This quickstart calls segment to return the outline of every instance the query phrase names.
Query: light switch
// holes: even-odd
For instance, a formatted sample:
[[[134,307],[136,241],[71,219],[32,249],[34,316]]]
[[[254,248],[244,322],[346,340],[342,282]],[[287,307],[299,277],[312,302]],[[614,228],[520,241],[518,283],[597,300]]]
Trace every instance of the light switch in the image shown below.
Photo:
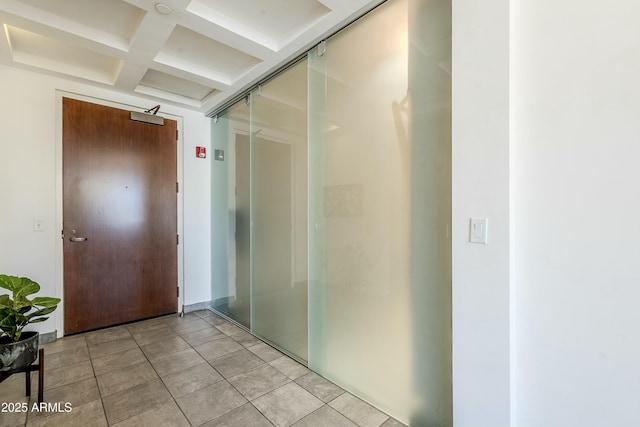
[[[476,243],[487,244],[487,236],[488,218],[470,218],[470,236],[469,241],[472,243]]]

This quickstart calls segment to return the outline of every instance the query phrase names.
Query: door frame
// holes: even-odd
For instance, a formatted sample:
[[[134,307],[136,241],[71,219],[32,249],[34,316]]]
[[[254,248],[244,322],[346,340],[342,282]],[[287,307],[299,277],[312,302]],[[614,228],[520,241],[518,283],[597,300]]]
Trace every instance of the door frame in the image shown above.
[[[236,139],[237,135],[245,135],[250,138],[249,143],[251,145],[251,134],[248,123],[242,123],[242,126],[230,126],[228,131],[227,150],[227,159],[228,163],[227,170],[227,186],[228,196],[227,201],[229,209],[235,211],[236,201]],[[235,218],[232,218],[227,235],[227,244],[229,256],[227,262],[228,275],[227,286],[227,291],[230,295],[232,291],[237,292],[236,285],[236,242],[235,235],[236,227]],[[275,132],[271,129],[264,129],[263,137],[272,142],[289,145],[291,147],[290,170],[292,178],[290,191],[292,195],[295,193],[295,181],[296,171],[295,167],[296,151],[296,145],[291,143],[282,132]],[[294,288],[296,273],[295,268],[296,250],[296,237],[297,229],[293,227],[291,235],[292,258],[291,261],[291,279],[290,287]],[[297,211],[294,203],[291,208],[291,217],[295,219]],[[253,250],[253,242],[251,236],[251,250]]]
[[[62,121],[63,121],[62,98],[65,97],[123,110],[144,112],[155,101],[149,101],[149,105],[143,107],[111,101],[56,89],[55,98],[55,123],[56,127],[55,144],[55,173],[56,177],[55,190],[56,211],[55,216],[56,232],[61,234],[63,226],[63,164],[62,160],[63,144]],[[177,195],[177,232],[181,237],[177,249],[177,260],[178,286],[180,296],[176,298],[176,305],[178,312],[182,310],[184,305],[184,246],[183,242],[184,230],[183,221],[184,215],[183,196],[184,192],[183,183],[183,151],[184,141],[183,118],[169,113],[161,112],[162,116],[176,121],[178,130],[176,168],[177,166],[177,180],[179,184],[179,191]],[[55,255],[55,284],[56,294],[62,298],[58,308],[64,313],[64,270],[63,241],[60,237],[56,242]],[[64,315],[57,315],[56,322],[57,338],[62,338],[64,334]]]

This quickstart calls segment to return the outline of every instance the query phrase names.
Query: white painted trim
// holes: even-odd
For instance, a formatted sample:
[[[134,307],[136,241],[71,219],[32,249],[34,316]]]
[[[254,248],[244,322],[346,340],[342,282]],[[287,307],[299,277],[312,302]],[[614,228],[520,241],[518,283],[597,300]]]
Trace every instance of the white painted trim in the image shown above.
[[[211,310],[211,306],[212,302],[210,301],[205,301],[207,302],[202,302],[193,304],[185,305],[183,306],[183,310],[184,314],[196,311],[205,310]]]

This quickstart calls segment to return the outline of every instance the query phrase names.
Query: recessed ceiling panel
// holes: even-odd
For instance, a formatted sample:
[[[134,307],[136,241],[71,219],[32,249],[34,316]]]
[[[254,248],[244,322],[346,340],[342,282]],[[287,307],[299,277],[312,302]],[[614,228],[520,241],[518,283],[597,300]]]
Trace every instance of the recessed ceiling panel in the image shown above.
[[[0,66],[16,67],[72,79],[82,78],[85,83],[101,86],[106,84],[122,93],[136,94],[203,112],[210,111],[255,84],[261,77],[273,71],[351,20],[355,15],[371,8],[384,0],[0,0],[0,46]],[[273,100],[288,105],[295,101],[281,97]]]
[[[197,75],[220,81],[225,84],[231,84],[261,62],[259,59],[181,26],[176,26],[169,39],[155,59],[157,62],[190,72]]]
[[[117,70],[121,65],[121,60],[74,46],[16,27],[6,26],[11,48],[11,54],[14,61],[28,65],[102,83],[113,84]]]
[[[155,70],[149,69],[144,76],[140,83],[143,86],[145,86],[197,100],[202,100],[215,92],[215,89],[190,81]]]
[[[268,38],[274,40],[279,47],[311,26],[324,16],[332,11],[317,0],[297,0],[293,1],[281,0],[248,0],[240,1],[218,0],[195,0],[191,3],[200,10],[204,10],[203,6],[211,12],[208,18],[213,22],[240,34],[246,33],[245,29],[262,34]]]
[[[22,0],[22,2],[41,10],[61,17],[124,40],[129,40],[145,14],[145,11],[121,0]]]

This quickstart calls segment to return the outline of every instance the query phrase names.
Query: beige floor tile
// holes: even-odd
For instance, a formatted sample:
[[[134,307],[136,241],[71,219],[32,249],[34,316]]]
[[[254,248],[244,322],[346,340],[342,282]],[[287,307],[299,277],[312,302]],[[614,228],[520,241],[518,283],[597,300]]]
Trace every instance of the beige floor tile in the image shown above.
[[[363,401],[348,393],[344,393],[329,403],[330,406],[360,426],[365,427],[378,427],[390,417]]]
[[[344,393],[343,389],[315,373],[311,372],[296,379],[295,382],[299,385],[324,402],[327,403]]]
[[[357,425],[329,406],[325,405],[293,424],[294,427],[316,427],[320,426],[341,427],[358,427]]]
[[[208,361],[223,377],[227,378],[250,370],[258,367],[264,364],[265,362],[246,349],[243,349],[236,352],[227,354],[218,358]]]
[[[294,383],[289,383],[271,392],[256,399],[252,402],[258,409],[264,415],[275,425],[279,427],[283,427],[288,426],[303,418],[324,405],[323,402],[316,398],[301,387]]]
[[[86,427],[90,426],[95,427],[107,426],[107,420],[106,420],[101,400],[97,400],[77,407],[73,407],[70,412],[55,413],[45,417],[39,417],[28,421],[27,427],[58,427],[62,426],[67,427]]]
[[[18,374],[14,374],[3,382],[0,386],[0,402],[7,402],[16,401],[21,398],[25,397],[25,374],[21,373],[16,373]],[[34,377],[32,374],[32,393],[34,388],[34,383],[33,381]],[[37,391],[37,381],[35,384],[35,388]]]
[[[53,369],[66,366],[77,364],[77,363],[89,360],[89,355],[88,348],[83,346],[76,348],[62,351],[51,354],[47,354],[46,351],[44,356],[46,369]]]
[[[147,360],[142,351],[138,347],[130,349],[91,359],[95,375],[97,376],[105,374],[112,371],[121,369],[143,362]]]
[[[274,425],[266,419],[252,404],[247,403],[225,414],[220,416],[205,424],[201,427],[236,427],[240,426],[245,427],[271,427]]]
[[[247,349],[266,362],[270,362],[283,356],[283,354],[266,343],[261,342],[253,346],[247,347]]]
[[[45,402],[50,403],[70,404],[72,408],[76,408],[86,404],[101,399],[95,377],[48,390],[43,395]],[[44,411],[40,412],[30,412],[28,418],[29,422],[39,418],[53,415],[51,412]],[[37,403],[37,385],[32,391],[31,404]]]
[[[86,347],[87,345],[85,338],[82,334],[77,336],[65,337],[58,339],[52,343],[44,344],[39,347],[45,349],[45,358],[49,355],[62,351],[69,350],[81,347]]]
[[[94,377],[92,366],[90,361],[80,362],[74,365],[49,370],[46,366],[46,355],[45,358],[44,390],[47,390]],[[32,382],[32,389],[34,385]]]
[[[160,376],[165,376],[182,370],[186,368],[200,364],[206,361],[192,348],[187,348],[187,349],[161,357],[157,359],[153,359],[151,362],[154,368]]]
[[[175,331],[182,335],[188,333],[204,329],[213,328],[210,324],[199,318],[188,322],[180,323],[171,326]]]
[[[282,374],[274,368],[269,365],[263,365],[250,371],[239,374],[228,379],[228,380],[247,400],[252,400],[290,382],[290,379]]]
[[[177,399],[176,400],[178,404],[189,420],[193,425],[198,426],[213,419],[225,414],[238,407],[248,402],[238,391],[225,381],[221,381],[217,383]]]
[[[176,335],[166,339],[146,345],[140,347],[146,356],[150,361],[167,356],[167,355],[190,348],[189,344],[176,334]]]
[[[227,337],[203,344],[194,347],[197,352],[208,361],[212,360],[230,353],[232,353],[243,349],[243,347],[232,339]]]
[[[156,329],[168,327],[162,318],[154,318],[146,320],[125,325],[132,335],[143,332],[149,332]]]
[[[230,322],[219,316],[216,315],[212,317],[206,317],[202,319],[206,321],[206,322],[216,327],[220,325],[230,324]]]
[[[108,420],[110,424],[114,424],[158,407],[172,400],[171,396],[160,379],[157,379],[128,389],[103,398],[104,409]]]
[[[241,333],[241,332],[245,332],[244,330],[228,322],[222,324],[214,326],[217,328],[227,335],[230,336]]]
[[[207,324],[209,326],[205,329],[204,329],[188,333],[181,333],[182,338],[192,346],[196,346],[202,344],[226,337],[227,336],[217,329]]]
[[[156,372],[148,361],[144,362],[98,376],[96,379],[102,396],[105,397],[153,380],[158,378]]]
[[[134,348],[138,346],[136,342],[133,338],[125,338],[99,343],[89,347],[89,351],[91,358],[94,358]]]
[[[170,401],[150,410],[134,416],[116,424],[113,424],[114,427],[190,427],[189,423],[177,405],[174,401]]]
[[[104,329],[84,334],[87,342],[87,345],[92,346],[103,343],[117,340],[131,338],[131,335],[128,330],[125,326],[111,327],[113,328]]]
[[[406,427],[406,425],[397,420],[393,418],[390,418],[382,424],[381,427]]]
[[[8,399],[0,398],[0,403],[11,405],[6,407],[6,412],[1,413],[0,420],[0,427],[13,427],[24,426],[27,419],[30,403],[28,398],[24,396],[20,396]],[[1,384],[5,387],[7,380]],[[24,380],[23,375],[19,376]],[[21,393],[22,395],[24,392],[24,388]],[[17,377],[15,375],[10,378]]]
[[[183,396],[223,380],[223,377],[210,365],[205,362],[163,377],[162,379],[166,387],[175,398]]]
[[[200,317],[192,313],[188,313],[181,317],[178,315],[174,315],[168,316],[163,318],[164,322],[171,327],[192,321],[199,320]]]
[[[350,394],[228,321],[207,310],[203,310],[180,317],[171,315],[65,338],[42,346],[45,350],[45,401],[51,404],[69,403],[73,409],[70,413],[40,412],[0,414],[0,427],[13,426],[88,426],[116,425],[121,426],[183,426],[228,427],[296,426],[367,427],[380,426],[399,427],[403,425]],[[30,402],[24,395],[24,375],[13,376],[0,386],[0,401],[26,401],[30,410],[38,389],[37,373],[32,373],[32,393]]]
[[[263,342],[248,332],[243,331],[240,333],[238,333],[231,336],[232,339],[245,347],[250,347],[259,344]]]
[[[207,318],[211,318],[220,317],[212,311],[210,310],[199,310],[192,313],[194,314],[201,318],[205,319]]]
[[[294,380],[302,376],[307,374],[311,371],[304,366],[286,356],[282,357],[274,360],[268,363],[277,369],[285,375]]]
[[[165,341],[171,338],[179,336],[174,330],[165,324],[161,324],[161,325],[149,330],[140,330],[132,334],[134,338],[139,346],[143,346],[148,345],[154,343]]]

